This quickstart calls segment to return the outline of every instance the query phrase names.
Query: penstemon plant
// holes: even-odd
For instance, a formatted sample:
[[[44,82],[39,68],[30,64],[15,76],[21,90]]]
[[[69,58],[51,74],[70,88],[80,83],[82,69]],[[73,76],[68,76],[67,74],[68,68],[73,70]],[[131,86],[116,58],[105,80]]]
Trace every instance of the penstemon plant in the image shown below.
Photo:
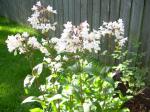
[[[44,85],[37,82],[36,86],[40,93],[39,96],[30,96],[21,103],[38,102],[40,106],[29,111],[34,112],[113,112],[127,112],[128,110],[120,108],[123,102],[129,98],[122,96],[121,92],[118,97],[114,97],[116,90],[115,91],[116,84],[112,77],[114,76],[109,67],[104,67],[93,61],[88,57],[93,53],[97,54],[101,49],[100,47],[102,39],[107,38],[115,37],[115,44],[116,48],[120,50],[124,45],[127,39],[124,36],[124,27],[123,22],[120,18],[118,21],[108,23],[104,22],[102,26],[97,30],[90,31],[90,26],[86,21],[81,23],[79,26],[73,26],[71,22],[67,22],[64,26],[64,30],[60,37],[51,37],[51,33],[58,29],[56,29],[57,22],[51,22],[51,18],[58,13],[50,6],[43,6],[40,1],[35,4],[32,9],[33,13],[28,19],[28,20],[32,27],[38,30],[43,34],[43,38],[40,39],[40,41],[35,37],[30,35],[26,32],[19,34],[8,36],[8,39],[6,41],[9,52],[13,52],[16,56],[19,52],[19,54],[23,54],[29,57],[29,62],[32,55],[33,51],[37,50],[41,52],[43,57],[43,61],[38,63],[32,70],[31,74],[27,75],[24,81],[24,87],[27,94],[33,83],[39,80],[40,76],[44,74],[44,69],[48,70]]]

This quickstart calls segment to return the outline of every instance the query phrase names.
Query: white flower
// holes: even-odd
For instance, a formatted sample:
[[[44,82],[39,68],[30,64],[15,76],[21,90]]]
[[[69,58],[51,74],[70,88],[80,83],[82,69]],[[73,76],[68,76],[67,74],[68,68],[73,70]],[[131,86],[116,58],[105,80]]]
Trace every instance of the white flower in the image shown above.
[[[35,4],[37,5],[33,5],[32,12],[33,10],[33,15],[32,13],[31,17],[28,18],[28,20],[32,27],[38,30],[41,30],[43,34],[46,33],[51,30],[54,31],[55,31],[56,28],[55,27],[56,23],[53,23],[53,25],[50,21],[50,16],[52,16],[52,14],[50,13],[56,14],[56,10],[52,10],[54,9],[50,6],[45,7],[43,6],[42,6],[41,2],[40,1]]]
[[[40,46],[40,48],[39,48],[41,52],[42,53],[46,55],[47,56],[51,55],[50,54],[47,49],[46,47]]]
[[[126,42],[126,40],[124,36],[124,25],[122,19],[118,19],[120,20],[112,22],[106,23],[108,22],[103,22],[103,24],[99,29],[100,35],[104,37],[107,35],[109,35],[109,37],[114,36],[115,36],[115,41],[118,42],[119,46],[122,47],[123,47],[125,42]]]
[[[28,45],[32,47],[37,49],[41,47],[41,45],[37,40],[37,38],[33,37],[29,37],[29,39],[27,43]]]
[[[46,90],[46,85],[40,85],[40,87],[39,88],[41,92],[45,92]]]
[[[66,61],[68,61],[68,57],[67,56],[63,56],[63,60]]]
[[[30,36],[29,35],[27,32],[23,32],[22,36],[26,38]]]
[[[124,38],[120,40],[119,43],[119,44],[121,47],[124,46],[125,42],[126,44],[127,38]]]
[[[61,55],[58,55],[55,59],[55,61],[60,61],[61,59]]]
[[[26,52],[27,51],[26,47],[23,42],[24,40],[25,42],[25,38],[24,38],[19,34],[14,35],[16,36],[10,35],[12,36],[8,36],[7,40],[5,41],[7,45],[8,49],[9,52],[13,52],[13,50],[15,55],[16,55],[18,50],[20,54],[22,54]]]
[[[62,63],[57,63],[54,65],[54,69],[58,72],[62,70]]]
[[[37,6],[41,6],[41,2],[39,0],[36,4]]]
[[[50,63],[51,62],[51,58],[48,58],[44,57],[43,61],[47,61],[45,62]]]
[[[90,112],[90,110],[92,103],[90,102],[87,102],[83,103],[83,106],[84,112]]]
[[[48,11],[56,14],[57,13],[55,9],[54,11],[53,8],[49,5],[48,4],[47,9]]]
[[[53,43],[57,43],[59,39],[55,37],[54,37],[52,38],[51,39],[52,44]]]
[[[52,73],[57,72],[59,72],[63,70],[62,65],[62,63],[60,62],[52,62],[47,66],[51,67],[51,69]]]
[[[11,35],[13,36],[8,36],[8,39],[6,41],[9,52],[12,52],[21,46],[22,46],[22,41],[21,43],[20,38],[16,38],[18,37]]]
[[[33,11],[37,11],[38,7],[37,9],[37,6],[33,5],[32,9]]]
[[[94,31],[90,33],[89,32],[89,25],[86,21],[82,23],[81,22],[80,26],[73,26],[71,22],[66,22],[68,23],[64,24],[65,29],[64,29],[60,39],[55,40],[57,39],[50,40],[56,43],[55,48],[58,53],[64,52],[68,52],[75,53],[77,52],[77,50],[81,52],[85,51],[83,50],[88,50],[90,52],[93,50],[97,52],[99,49],[100,51],[99,43],[100,45],[100,39],[101,37],[98,31]]]

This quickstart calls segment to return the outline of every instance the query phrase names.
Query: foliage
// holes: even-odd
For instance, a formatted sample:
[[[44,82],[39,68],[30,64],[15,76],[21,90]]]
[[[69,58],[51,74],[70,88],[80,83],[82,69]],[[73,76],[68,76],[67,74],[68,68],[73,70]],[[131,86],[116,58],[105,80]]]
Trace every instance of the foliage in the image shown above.
[[[124,95],[119,91],[115,89],[117,86],[117,82],[113,78],[114,74],[112,73],[112,69],[118,70],[122,71],[126,75],[122,77],[123,82],[127,81],[131,82],[130,78],[134,73],[134,69],[130,69],[129,64],[131,60],[127,60],[114,67],[101,66],[99,63],[95,63],[94,61],[90,59],[88,54],[97,53],[101,50],[100,45],[102,39],[114,37],[115,42],[114,59],[122,60],[122,53],[124,57],[127,52],[122,52],[122,48],[123,48],[127,38],[124,38],[124,26],[122,20],[120,19],[117,21],[108,23],[104,22],[102,26],[97,30],[90,31],[90,26],[86,21],[82,23],[78,26],[74,26],[71,22],[67,22],[64,26],[65,27],[62,34],[60,38],[56,37],[50,37],[50,34],[55,30],[56,22],[52,23],[50,21],[52,16],[57,13],[51,6],[44,7],[41,2],[37,2],[37,4],[33,6],[32,10],[34,12],[28,20],[32,26],[34,28],[42,32],[44,38],[38,39],[33,36],[31,36],[26,32],[19,34],[8,36],[8,39],[6,41],[9,52],[13,52],[14,55],[21,54],[25,55],[27,59],[29,59],[32,68],[33,66],[32,73],[27,75],[24,81],[24,85],[25,91],[28,94],[32,88],[32,85],[35,83],[40,93],[38,96],[30,96],[21,103],[27,103],[36,102],[40,104],[38,107],[30,110],[32,112],[109,112],[113,110],[115,112],[127,112],[127,109],[122,109],[121,106],[129,97]],[[34,51],[42,52],[43,60],[33,67],[34,58],[32,58]],[[39,78],[45,74],[47,74],[47,76],[44,83],[39,83]],[[119,96],[115,96],[117,93]]]

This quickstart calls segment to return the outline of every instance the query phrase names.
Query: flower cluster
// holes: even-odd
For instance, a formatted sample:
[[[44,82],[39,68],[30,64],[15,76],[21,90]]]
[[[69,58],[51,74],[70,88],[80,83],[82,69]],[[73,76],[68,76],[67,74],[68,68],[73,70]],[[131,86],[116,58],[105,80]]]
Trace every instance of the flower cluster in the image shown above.
[[[28,35],[26,32],[21,35],[19,34],[8,36],[8,39],[6,41],[9,52],[14,52],[14,54],[17,54],[17,51],[19,51],[19,54],[23,54],[23,53],[27,52],[26,46],[25,42],[27,37],[28,37]]]
[[[38,49],[43,53],[46,55],[49,55],[49,53],[47,49],[41,44],[38,42],[37,38],[33,36],[34,37],[30,37],[28,33],[27,32],[23,32],[25,33],[19,34],[8,36],[8,40],[7,38],[6,42],[9,52],[14,52],[15,56],[16,55],[18,51],[20,53],[18,54],[23,54],[29,52],[31,48],[32,49]]]
[[[50,69],[52,73],[54,73],[59,72],[63,70],[62,66],[61,57],[59,54],[58,56],[53,59],[49,58],[45,58],[44,56],[43,62],[44,61],[48,64],[46,64]]]
[[[37,5],[33,5],[32,11],[33,11],[35,12],[31,15],[32,16],[28,18],[28,20],[32,26],[34,28],[42,31],[42,33],[45,33],[51,30],[54,31],[55,29],[55,27],[56,23],[53,23],[53,25],[50,21],[50,18],[52,14],[56,14],[57,13],[55,9],[54,11],[53,8],[49,5],[46,7],[42,6],[40,1],[35,4]]]
[[[112,22],[106,23],[108,22],[103,22],[103,24],[104,25],[100,26],[99,31],[101,35],[101,36],[106,37],[104,36],[109,35],[111,38],[111,36],[115,36],[116,40],[115,38],[115,41],[118,42],[119,46],[122,46],[120,47],[124,46],[124,45],[127,40],[127,38],[124,38],[124,25],[122,19],[118,19],[120,20]]]
[[[62,34],[60,38],[59,39],[57,38],[53,38],[50,40],[54,43],[56,43],[55,48],[59,53],[62,52],[67,52],[76,53],[78,51],[83,52],[84,50],[88,50],[90,53],[93,49],[96,53],[99,49],[100,51],[99,43],[100,45],[100,36],[98,31],[89,32],[89,25],[86,21],[82,23],[78,26],[73,26],[71,22],[66,22],[68,23],[64,24],[65,29],[64,29]]]
[[[32,36],[32,37],[26,32],[19,34],[8,36],[8,39],[6,41],[9,52],[14,52],[16,55],[18,51],[20,54],[31,53],[35,50],[39,50],[40,52],[44,54],[42,62],[41,62],[32,69],[32,73],[25,78],[24,83],[24,87],[26,91],[31,87],[35,80],[37,80],[42,74],[48,73],[49,75],[46,79],[45,84],[39,85],[37,82],[37,85],[41,93],[41,95],[37,97],[35,96],[31,96],[25,99],[22,103],[32,102],[37,101],[35,102],[41,103],[41,107],[44,109],[37,108],[41,111],[50,111],[49,109],[59,112],[80,111],[98,111],[99,109],[102,111],[108,111],[108,107],[110,107],[109,109],[116,107],[118,110],[118,104],[119,106],[121,101],[119,98],[115,99],[113,97],[116,92],[112,85],[115,85],[114,81],[112,81],[109,72],[109,68],[101,66],[95,62],[91,62],[91,59],[87,58],[86,54],[93,51],[97,53],[100,49],[101,40],[110,37],[115,37],[115,42],[117,43],[117,47],[121,48],[124,44],[128,38],[124,38],[124,26],[122,20],[120,19],[117,21],[108,23],[104,22],[102,26],[97,30],[90,31],[90,26],[86,21],[77,26],[71,24],[73,23],[69,22],[65,23],[63,32],[60,37],[47,37],[51,32],[55,30],[55,23],[51,24],[51,18],[53,14],[56,14],[56,12],[52,7],[48,5],[47,7],[41,5],[41,2],[37,2],[31,10],[35,12],[28,19],[33,28],[37,29],[42,31],[43,35],[48,38],[41,38],[40,42],[36,37]],[[120,56],[120,49],[115,50],[119,52],[119,58]],[[114,101],[116,106],[111,106]],[[106,77],[98,77],[100,76],[106,75]],[[105,100],[101,101],[98,99],[105,99]],[[34,59],[28,61],[34,61]],[[49,70],[49,72],[46,71]]]

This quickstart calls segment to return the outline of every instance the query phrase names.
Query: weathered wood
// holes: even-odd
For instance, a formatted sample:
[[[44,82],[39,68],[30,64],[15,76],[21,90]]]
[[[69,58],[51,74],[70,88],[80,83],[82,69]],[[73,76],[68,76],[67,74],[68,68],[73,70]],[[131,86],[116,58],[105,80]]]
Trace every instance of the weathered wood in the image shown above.
[[[81,6],[80,7],[81,3],[80,5],[80,0],[75,0],[75,25],[79,25],[80,23],[80,12],[81,14],[80,10]]]
[[[102,26],[103,22],[103,21],[108,22],[109,21],[110,11],[110,0],[101,0],[101,14],[100,23]],[[101,43],[101,49],[103,53],[106,49],[107,50],[109,51],[109,46],[110,46],[109,42],[109,38],[107,36],[106,39],[105,37]],[[103,63],[108,64],[110,61],[109,56],[101,56],[99,57],[102,62],[103,60]]]
[[[93,0],[93,17],[92,15],[93,19],[92,18],[93,21],[93,27],[94,29],[98,29],[100,25],[100,0]]]
[[[69,0],[69,21],[71,21],[74,25],[75,21],[75,17],[74,19],[75,13],[74,15],[75,12],[74,11],[75,7],[74,9],[74,4],[75,0]]]
[[[110,12],[109,21],[115,21],[119,19],[120,13],[120,6],[121,0],[112,0],[114,1],[110,1]],[[108,47],[109,52],[112,53],[114,51],[115,47],[115,43],[114,38],[109,38],[108,43],[109,46]],[[109,59],[110,63],[114,63],[115,60],[111,58],[110,57],[110,61]]]
[[[111,0],[110,9],[110,21],[115,21],[119,19],[119,18],[120,4],[121,0],[113,0],[112,2]]]
[[[125,36],[128,37],[129,35],[130,19],[132,5],[130,4],[132,4],[132,0],[121,0],[121,4],[120,13],[120,18],[123,19],[125,26]]]
[[[150,41],[150,21],[149,23],[150,17],[150,12],[149,14],[150,8],[150,1],[148,0],[146,0],[145,5],[144,13],[143,18],[142,31],[141,36],[141,40],[142,44],[141,49],[142,52],[145,52],[145,57],[143,59],[143,63],[144,61],[143,66],[147,66],[150,67],[150,43],[149,45]]]
[[[69,0],[63,0],[64,12],[64,23],[66,23],[69,19]]]
[[[137,52],[138,48],[138,46],[137,46],[139,43],[140,34],[142,19],[143,12],[144,6],[144,2],[141,2],[144,0],[134,0],[132,6],[132,13],[130,23],[130,29],[128,43],[129,51],[132,51]]]
[[[61,5],[60,0],[55,0],[55,4],[54,4],[57,11],[57,16],[56,14],[55,18],[57,22],[56,30],[57,29],[55,32],[56,36],[59,37],[60,35],[60,33],[62,29],[61,25],[62,23],[62,19],[64,19],[60,16],[62,16],[62,11],[60,5],[60,3]],[[62,1],[63,0],[61,0],[61,1]]]
[[[91,30],[93,28],[92,23],[92,16],[93,14],[92,9],[93,11],[93,7],[92,3],[93,5],[93,0],[89,0],[87,1],[88,5],[87,3],[88,10],[87,8],[87,14],[88,20],[87,21],[91,27]]]
[[[81,22],[87,21],[87,0],[81,0]]]
[[[60,29],[59,36],[62,31],[63,29],[64,17],[63,19],[64,14],[63,11],[64,9],[63,4],[63,0],[58,0],[58,6],[59,14],[58,12],[59,20],[59,25]]]
[[[110,0],[101,0],[101,18],[100,22],[102,25],[103,21],[109,22],[107,21],[109,21],[109,17],[110,11],[109,13],[110,9]]]

